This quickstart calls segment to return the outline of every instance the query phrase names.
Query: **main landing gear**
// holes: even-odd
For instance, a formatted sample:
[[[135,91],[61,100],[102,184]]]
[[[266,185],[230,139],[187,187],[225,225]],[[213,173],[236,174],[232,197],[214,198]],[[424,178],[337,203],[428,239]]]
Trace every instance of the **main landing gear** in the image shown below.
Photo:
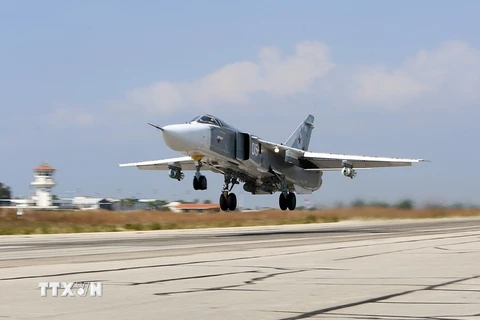
[[[279,196],[279,206],[282,211],[284,211],[288,209],[293,211],[296,207],[296,197],[295,193],[291,192],[288,191],[288,187],[285,176],[281,175],[283,176],[279,176],[282,191]]]
[[[197,164],[196,167],[196,172],[193,181],[193,186],[194,190],[206,190],[207,188],[207,178],[199,172],[202,165],[200,160]]]
[[[235,184],[239,184],[237,178],[233,177],[229,174],[225,174],[224,176],[225,178],[223,187],[222,192],[220,196],[219,202],[221,210],[224,211],[229,211],[227,210],[233,211],[236,209],[237,205],[237,198],[235,194],[236,193],[230,193],[230,192],[233,188]],[[229,187],[230,183],[232,185]]]
[[[290,192],[285,195],[282,191],[279,196],[279,206],[282,211],[284,211],[288,209],[293,211],[296,207],[296,197],[295,193],[291,192]]]

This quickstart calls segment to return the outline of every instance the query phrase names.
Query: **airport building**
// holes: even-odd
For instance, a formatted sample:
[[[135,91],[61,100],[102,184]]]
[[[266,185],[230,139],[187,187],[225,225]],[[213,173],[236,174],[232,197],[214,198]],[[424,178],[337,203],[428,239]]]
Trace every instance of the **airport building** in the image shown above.
[[[56,184],[54,178],[55,169],[47,164],[43,163],[38,167],[34,169],[34,180],[31,184],[36,190],[36,195],[31,198],[35,203],[36,207],[45,209],[49,208],[53,208],[52,195],[52,189]]]
[[[185,204],[178,202],[172,202],[162,207],[151,206],[157,199],[121,199],[81,196],[77,196],[70,198],[57,198],[53,196],[52,189],[57,185],[54,177],[56,169],[51,166],[47,163],[41,163],[39,166],[33,169],[34,180],[29,184],[34,189],[31,197],[20,199],[0,199],[0,206],[6,208],[44,210],[96,210],[101,209],[119,211],[151,210],[168,209],[173,212],[183,213],[194,212],[220,212],[219,204],[207,204],[193,203]]]
[[[53,209],[58,208],[58,203],[56,206],[53,202],[52,189],[56,184],[54,177],[55,169],[46,163],[42,163],[37,167],[33,169],[34,177],[34,181],[30,184],[35,190],[35,194],[31,198],[19,199],[9,199],[1,201],[3,206],[8,206],[37,209]]]

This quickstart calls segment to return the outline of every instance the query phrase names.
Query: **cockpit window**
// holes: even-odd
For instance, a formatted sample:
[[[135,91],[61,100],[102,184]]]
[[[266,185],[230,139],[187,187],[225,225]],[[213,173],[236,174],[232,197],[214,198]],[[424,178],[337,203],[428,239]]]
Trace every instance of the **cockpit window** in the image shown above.
[[[210,124],[218,126],[220,126],[220,124],[218,120],[212,116],[206,115],[205,115],[196,119],[196,122],[201,123]]]
[[[207,114],[201,116],[197,116],[190,121],[191,122],[203,123],[218,126],[223,128],[227,128],[231,129],[235,131],[239,131],[225,122],[211,115]]]

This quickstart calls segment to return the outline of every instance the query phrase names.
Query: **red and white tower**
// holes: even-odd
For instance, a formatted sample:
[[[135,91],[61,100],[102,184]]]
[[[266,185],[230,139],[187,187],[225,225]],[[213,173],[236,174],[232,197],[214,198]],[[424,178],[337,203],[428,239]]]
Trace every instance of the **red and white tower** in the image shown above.
[[[36,188],[36,194],[33,198],[36,202],[37,207],[52,207],[52,195],[51,190],[56,184],[53,178],[54,173],[55,169],[51,167],[48,164],[44,163],[38,167],[34,169],[34,174],[35,180],[30,184]]]

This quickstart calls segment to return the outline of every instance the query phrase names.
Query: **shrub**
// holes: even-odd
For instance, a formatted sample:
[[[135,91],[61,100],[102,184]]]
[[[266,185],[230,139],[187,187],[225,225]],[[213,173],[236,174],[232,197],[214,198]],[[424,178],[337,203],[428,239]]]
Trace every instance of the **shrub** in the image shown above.
[[[162,225],[161,224],[157,222],[153,222],[148,225],[148,229],[151,230],[160,230],[162,229]]]
[[[405,199],[400,201],[394,206],[399,209],[410,210],[414,208],[414,204],[412,200],[408,199]]]
[[[364,207],[366,205],[365,201],[360,199],[357,199],[353,201],[351,205],[353,207]]]
[[[131,223],[133,224],[127,223],[129,224],[125,224],[124,228],[128,230],[143,230],[144,228],[142,224],[138,223]]]
[[[383,208],[387,208],[391,206],[387,203],[382,201],[372,201],[369,205],[369,206]]]

